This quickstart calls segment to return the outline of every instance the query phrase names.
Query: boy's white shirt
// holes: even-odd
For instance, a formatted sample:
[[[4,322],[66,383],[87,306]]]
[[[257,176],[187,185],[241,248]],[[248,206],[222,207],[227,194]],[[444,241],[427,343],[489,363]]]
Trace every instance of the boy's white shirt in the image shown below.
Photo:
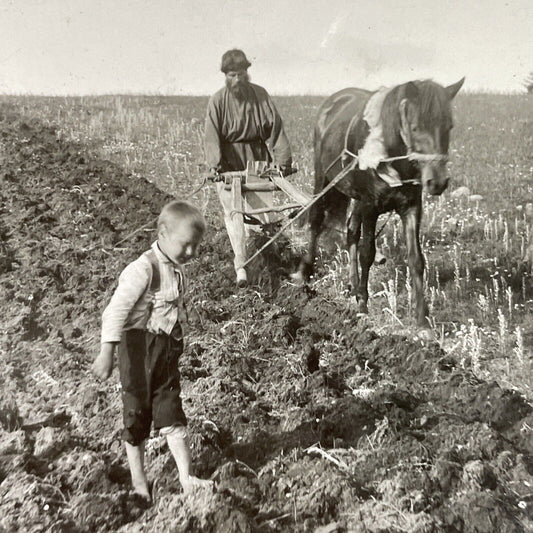
[[[118,285],[111,299],[102,316],[102,326],[101,339],[102,343],[121,341],[123,331],[131,329],[144,329],[153,333],[163,332],[167,334],[171,333],[178,320],[180,306],[183,302],[186,286],[183,267],[171,261],[166,255],[162,253],[156,241],[151,248],[154,252],[159,264],[160,288],[154,293],[150,288],[153,267],[145,252],[123,270],[120,276]]]

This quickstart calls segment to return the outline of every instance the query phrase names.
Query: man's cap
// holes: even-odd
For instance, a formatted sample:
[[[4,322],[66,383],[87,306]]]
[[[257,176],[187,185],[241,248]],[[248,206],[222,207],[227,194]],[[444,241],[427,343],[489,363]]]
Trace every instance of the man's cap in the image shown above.
[[[226,74],[231,71],[245,70],[252,65],[251,64],[246,57],[243,51],[239,49],[232,49],[224,53],[222,57],[221,67],[221,71]]]

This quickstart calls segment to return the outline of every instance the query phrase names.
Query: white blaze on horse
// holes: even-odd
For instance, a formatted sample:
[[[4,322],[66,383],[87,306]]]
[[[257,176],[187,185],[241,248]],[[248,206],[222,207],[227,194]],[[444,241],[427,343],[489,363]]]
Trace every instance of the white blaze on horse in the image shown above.
[[[417,324],[423,328],[429,328],[428,311],[423,292],[424,259],[419,240],[423,188],[431,195],[440,195],[449,184],[446,169],[452,120],[451,102],[464,83],[464,78],[449,87],[444,87],[430,80],[411,82],[374,93],[355,88],[344,89],[329,97],[319,108],[314,134],[315,166],[314,194],[323,196],[310,209],[310,239],[308,252],[302,259],[295,277],[304,281],[312,274],[318,238],[322,229],[325,216],[347,222],[347,242],[350,258],[350,287],[358,299],[360,312],[367,312],[369,270],[375,259],[376,222],[380,214],[394,210],[400,215],[406,238],[409,268],[414,287]]]

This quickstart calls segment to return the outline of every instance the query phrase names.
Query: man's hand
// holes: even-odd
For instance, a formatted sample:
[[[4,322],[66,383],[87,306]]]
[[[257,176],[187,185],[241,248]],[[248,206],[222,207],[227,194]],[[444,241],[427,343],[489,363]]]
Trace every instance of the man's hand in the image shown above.
[[[92,368],[92,372],[100,379],[105,380],[109,378],[111,374],[113,367],[113,359],[115,348],[115,343],[103,343],[99,354],[93,363]]]
[[[218,168],[212,167],[209,171],[208,177],[209,181],[216,182],[223,181],[224,177],[220,175],[219,170]]]

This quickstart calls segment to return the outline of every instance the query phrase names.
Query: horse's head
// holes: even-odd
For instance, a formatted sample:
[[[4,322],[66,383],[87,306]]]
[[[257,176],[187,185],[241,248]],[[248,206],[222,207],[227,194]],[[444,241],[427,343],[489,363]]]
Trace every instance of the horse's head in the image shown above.
[[[451,102],[464,83],[464,77],[456,83],[447,87],[443,87],[436,83],[429,80],[417,82],[410,82],[399,87],[395,100],[395,117],[396,143],[400,142],[408,153],[422,154],[428,156],[419,158],[417,163],[420,167],[422,185],[428,193],[434,195],[440,195],[446,188],[449,180],[446,170],[446,165],[449,147],[450,131],[453,126],[451,107]]]

